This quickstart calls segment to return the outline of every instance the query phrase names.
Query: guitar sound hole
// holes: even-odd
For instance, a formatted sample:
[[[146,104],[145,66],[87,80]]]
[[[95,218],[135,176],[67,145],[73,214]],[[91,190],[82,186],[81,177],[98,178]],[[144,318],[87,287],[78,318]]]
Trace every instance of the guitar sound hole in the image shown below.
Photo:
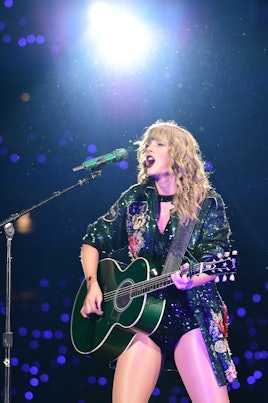
[[[131,287],[133,283],[130,279],[128,279],[123,282],[120,285],[117,290],[115,302],[115,308],[119,311],[121,311],[125,309],[129,306],[131,302],[131,298],[130,293]],[[129,289],[126,289],[126,287],[129,287]]]

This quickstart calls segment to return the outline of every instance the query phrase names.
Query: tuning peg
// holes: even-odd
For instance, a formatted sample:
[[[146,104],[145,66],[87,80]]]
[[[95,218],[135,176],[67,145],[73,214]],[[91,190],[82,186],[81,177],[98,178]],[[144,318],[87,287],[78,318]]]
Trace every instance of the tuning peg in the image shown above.
[[[235,281],[235,277],[234,274],[231,274],[229,277],[230,282],[231,281]]]
[[[233,256],[235,256],[239,253],[238,252],[237,250],[233,250],[232,253]]]
[[[215,280],[214,281],[215,283],[219,283],[220,281],[219,276],[216,276]]]
[[[220,260],[223,256],[222,253],[218,253],[217,256]]]
[[[153,268],[150,270],[150,275],[153,277],[155,277],[159,274],[158,273],[156,268]]]
[[[230,255],[230,251],[229,253],[228,251],[224,253],[224,255],[225,257],[229,257]]]
[[[223,275],[222,280],[222,282],[226,282],[227,280],[227,276],[225,275]]]

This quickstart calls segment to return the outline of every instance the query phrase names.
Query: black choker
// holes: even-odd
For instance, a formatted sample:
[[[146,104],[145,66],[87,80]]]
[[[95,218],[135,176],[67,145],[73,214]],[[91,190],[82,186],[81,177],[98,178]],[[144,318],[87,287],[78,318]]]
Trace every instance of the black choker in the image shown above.
[[[158,193],[158,201],[161,202],[172,202],[173,200],[174,195],[159,195]]]

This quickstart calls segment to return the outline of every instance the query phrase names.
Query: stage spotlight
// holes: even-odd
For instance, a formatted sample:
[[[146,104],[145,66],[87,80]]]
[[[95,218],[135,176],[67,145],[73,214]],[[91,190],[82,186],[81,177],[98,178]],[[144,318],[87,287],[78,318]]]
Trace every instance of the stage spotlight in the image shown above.
[[[127,11],[113,6],[107,3],[94,3],[89,10],[89,25],[90,35],[94,42],[97,53],[105,63],[112,67],[128,66],[132,66],[143,62],[150,48],[151,43],[149,29],[136,18]]]

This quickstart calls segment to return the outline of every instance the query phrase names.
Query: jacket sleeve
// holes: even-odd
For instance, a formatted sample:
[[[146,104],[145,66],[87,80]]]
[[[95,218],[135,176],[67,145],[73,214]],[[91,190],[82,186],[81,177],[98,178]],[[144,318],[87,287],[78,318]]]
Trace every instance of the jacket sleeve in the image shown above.
[[[200,261],[204,261],[209,260],[213,257],[217,256],[217,254],[227,252],[225,251],[230,251],[231,246],[230,239],[231,232],[228,220],[226,214],[225,205],[221,196],[214,192],[213,196],[209,197],[206,199],[199,217],[199,221],[195,227],[192,238],[191,239],[190,246],[196,259]]]

